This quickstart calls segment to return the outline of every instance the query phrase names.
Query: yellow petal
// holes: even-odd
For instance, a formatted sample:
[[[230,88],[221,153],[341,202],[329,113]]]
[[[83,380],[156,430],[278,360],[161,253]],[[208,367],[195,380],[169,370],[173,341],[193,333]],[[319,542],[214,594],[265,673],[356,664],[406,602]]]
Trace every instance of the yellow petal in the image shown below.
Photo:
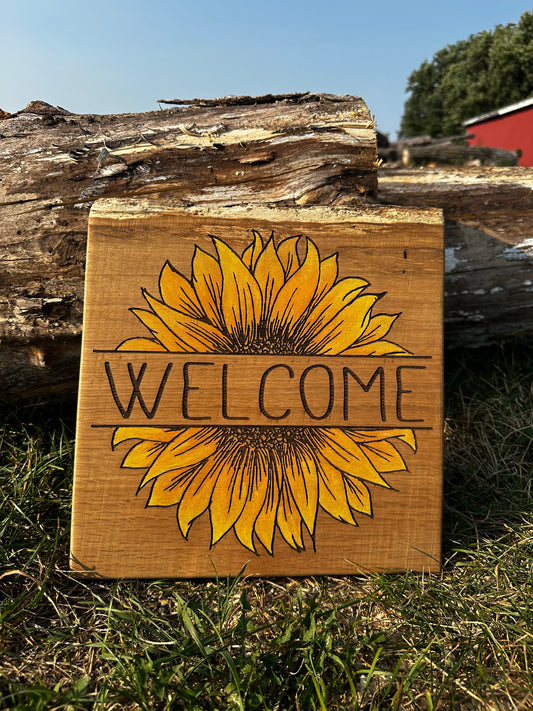
[[[272,332],[290,331],[309,306],[314,296],[319,279],[320,267],[318,251],[312,241],[308,240],[307,244],[308,248],[306,257],[300,268],[288,279],[280,290],[272,308],[270,321]]]
[[[190,483],[185,490],[178,509],[178,524],[184,537],[188,536],[189,530],[192,523],[196,518],[206,511],[209,505],[220,471],[216,463],[213,458],[209,458],[196,472]]]
[[[377,341],[365,343],[361,345],[355,345],[342,352],[342,355],[367,356],[398,355],[411,355],[411,352],[394,343],[384,340],[380,341]]]
[[[165,443],[161,443],[150,441],[142,441],[132,447],[120,466],[130,468],[146,468],[150,466],[161,452],[166,445]]]
[[[277,253],[281,263],[282,263],[285,273],[285,278],[288,279],[297,271],[300,266],[297,251],[297,245],[302,235],[291,237],[284,240],[277,246]]]
[[[271,307],[285,281],[284,270],[271,238],[258,258],[255,266],[255,270],[254,274],[262,293],[263,301],[263,307],[262,318],[265,319],[268,317]]]
[[[369,490],[364,483],[348,476],[345,480],[346,482],[346,488],[349,506],[354,510],[372,516],[372,510],[371,499]]]
[[[119,427],[114,432],[112,443],[113,448],[120,443],[130,439],[134,439],[147,440],[151,442],[168,442],[175,438],[181,432],[183,432],[183,428],[175,428],[171,429],[167,428],[147,427]]]
[[[263,506],[259,513],[255,522],[255,532],[261,543],[271,555],[273,552],[273,543],[277,514],[279,503],[279,488],[275,477],[272,475],[267,478],[267,489]]]
[[[234,525],[234,531],[240,543],[255,553],[255,546],[253,540],[253,535],[256,521],[266,502],[268,491],[268,468],[265,456],[260,450],[256,450],[252,466],[251,477],[249,483],[248,499],[239,518]]]
[[[378,314],[371,318],[364,332],[358,340],[357,344],[359,345],[370,342],[379,341],[385,337],[400,314]]]
[[[327,291],[323,297],[311,310],[305,324],[302,328],[302,337],[310,338],[315,337],[317,333],[335,318],[347,306],[353,303],[359,296],[368,283],[361,279],[353,277],[348,277],[340,281]]]
[[[185,468],[177,470],[171,470],[162,474],[154,481],[149,498],[147,502],[147,506],[169,506],[179,504],[185,492],[193,480],[196,474],[196,469]]]
[[[141,487],[164,472],[169,470],[193,466],[200,463],[212,455],[216,450],[218,441],[216,428],[204,427],[192,427],[181,431],[165,448],[152,465],[146,474],[141,485]]]
[[[219,263],[214,257],[196,246],[192,264],[193,268],[193,283],[198,299],[202,306],[206,315],[212,323],[220,328],[223,328],[222,309],[221,303],[222,295],[222,275]]]
[[[170,308],[170,307],[145,293],[146,299],[155,313],[175,335],[187,350],[187,352],[222,352],[228,348],[228,340],[219,329],[207,323]]]
[[[210,510],[212,530],[212,543],[214,544],[223,537],[234,524],[242,513],[248,498],[249,486],[248,468],[252,465],[253,454],[241,448],[238,453],[234,453],[233,458],[230,453],[225,462],[221,465],[216,487],[214,488],[210,506]]]
[[[349,304],[353,303],[355,299],[359,297],[362,291],[368,286],[368,282],[358,277],[347,277],[342,279],[331,287],[324,296],[323,298],[313,309],[309,317],[320,318],[323,323],[327,322]],[[321,266],[321,274],[323,267]]]
[[[383,473],[406,470],[406,465],[401,455],[391,442],[385,440],[371,444],[360,444],[361,448],[376,470]]]
[[[413,451],[416,451],[416,439],[413,429],[391,429],[369,430],[356,430],[348,429],[344,431],[356,444],[363,444],[396,438],[399,439],[409,445]]]
[[[263,248],[263,243],[261,235],[257,231],[253,230],[252,231],[254,239],[251,245],[246,249],[244,251],[242,255],[242,260],[245,265],[252,271],[255,269],[256,263],[259,256]]]
[[[316,304],[334,285],[338,275],[338,266],[337,262],[338,254],[336,253],[322,260],[320,264],[320,274],[319,281],[314,299]]]
[[[344,308],[317,332],[315,336],[309,340],[309,345],[315,353],[326,355],[336,355],[341,353],[353,343],[363,331],[370,318],[370,310],[378,297],[374,295],[367,295],[358,298]]]
[[[138,309],[131,309],[132,313],[146,326],[164,347],[168,352],[186,352],[184,345],[176,336],[163,322],[159,317],[150,311]]]
[[[261,291],[256,279],[237,254],[221,240],[213,238],[218,253],[223,282],[222,295],[222,313],[227,330],[245,340],[252,340],[255,334],[256,327],[260,320],[262,304]]]
[[[304,549],[302,534],[302,518],[297,506],[292,496],[288,490],[285,484],[283,484],[280,492],[279,505],[277,511],[277,525],[282,536],[289,545],[295,550],[300,551]]]
[[[161,272],[159,284],[161,296],[164,302],[170,307],[195,318],[202,318],[204,314],[195,292],[189,281],[167,261]]]
[[[310,534],[314,534],[318,504],[318,478],[315,461],[309,453],[291,447],[280,460],[280,468],[283,473],[285,484],[293,499]]]
[[[143,337],[134,338],[128,339],[120,344],[116,349],[118,351],[153,352],[167,352],[167,349],[159,342]]]
[[[387,483],[374,468],[359,446],[342,430],[337,428],[320,428],[316,434],[316,440],[320,455],[336,468],[353,476],[384,486],[388,487]]]
[[[347,494],[344,479],[341,472],[322,457],[319,457],[318,475],[319,491],[319,504],[325,511],[338,520],[348,523],[352,525],[356,525],[350,510],[347,499]]]

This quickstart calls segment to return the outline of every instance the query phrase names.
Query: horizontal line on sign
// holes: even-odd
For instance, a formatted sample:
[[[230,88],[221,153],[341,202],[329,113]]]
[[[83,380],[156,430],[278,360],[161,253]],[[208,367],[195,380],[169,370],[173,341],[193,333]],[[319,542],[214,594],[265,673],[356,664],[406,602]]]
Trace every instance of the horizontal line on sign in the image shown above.
[[[285,428],[321,428],[350,429],[374,431],[393,429],[430,430],[435,428],[428,426],[415,426],[407,424],[386,425],[376,426],[340,425],[330,425],[326,424],[318,425],[311,424],[299,425],[242,424],[238,422],[232,425],[211,423],[201,424],[166,424],[136,423],[123,422],[118,424],[91,424],[91,428],[115,428],[124,427],[137,428],[144,427],[163,429],[180,429],[193,427],[197,428],[208,427],[214,428],[249,427],[264,427],[270,429],[274,427]]]
[[[188,356],[205,356],[236,357],[273,358],[294,357],[327,359],[334,358],[365,359],[381,359],[385,358],[396,359],[423,359],[428,360],[433,358],[433,356],[421,355],[348,355],[341,354],[335,355],[311,354],[255,354],[233,353],[207,352],[193,352],[189,353],[162,351],[134,351],[98,349],[93,349],[93,353],[140,355],[185,357]]]

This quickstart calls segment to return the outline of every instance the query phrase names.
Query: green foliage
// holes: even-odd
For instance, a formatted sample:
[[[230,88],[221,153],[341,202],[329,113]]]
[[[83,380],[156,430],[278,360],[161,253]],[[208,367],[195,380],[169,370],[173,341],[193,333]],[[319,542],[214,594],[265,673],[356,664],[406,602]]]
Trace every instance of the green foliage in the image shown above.
[[[492,31],[484,31],[439,50],[430,61],[426,61],[408,77],[407,92],[409,96],[405,104],[400,130],[401,138],[428,134],[434,137],[449,136],[463,132],[462,122],[477,115],[491,111],[527,98],[533,94],[533,12],[525,12],[518,23],[497,27]]]
[[[73,444],[73,416],[44,408],[23,409],[0,420],[0,709],[12,711],[138,711],[219,710],[298,711],[383,711],[529,709],[533,698],[533,490],[530,483],[533,466],[533,350],[527,345],[448,356],[445,443],[444,565],[441,575],[399,574],[267,580],[246,577],[245,572],[234,579],[207,581],[85,580],[67,571]]]

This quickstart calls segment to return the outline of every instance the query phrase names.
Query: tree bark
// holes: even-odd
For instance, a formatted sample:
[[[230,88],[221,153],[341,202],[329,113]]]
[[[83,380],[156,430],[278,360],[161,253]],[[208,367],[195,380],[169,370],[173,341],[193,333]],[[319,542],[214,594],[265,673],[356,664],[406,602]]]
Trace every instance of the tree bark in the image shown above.
[[[446,347],[477,347],[499,342],[505,338],[533,334],[533,168],[522,167],[506,168],[483,168],[406,170],[402,169],[381,169],[379,177],[379,202],[425,208],[438,207],[443,209],[445,220],[445,246],[446,252],[444,313]]]
[[[183,205],[218,206],[248,204],[307,205],[319,204],[357,206],[377,196],[376,137],[369,111],[361,98],[348,96],[295,94],[265,97],[230,97],[218,100],[175,101],[178,107],[144,114],[105,115],[79,115],[36,101],[17,114],[0,116],[0,148],[3,161],[0,185],[1,220],[0,225],[0,396],[7,399],[76,392],[82,318],[85,250],[89,209],[96,198],[170,194]]]

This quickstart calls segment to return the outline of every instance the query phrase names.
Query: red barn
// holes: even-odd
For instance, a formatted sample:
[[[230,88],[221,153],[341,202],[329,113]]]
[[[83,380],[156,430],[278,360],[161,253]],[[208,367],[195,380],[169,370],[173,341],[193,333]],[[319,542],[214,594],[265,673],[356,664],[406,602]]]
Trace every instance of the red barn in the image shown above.
[[[517,103],[470,119],[463,124],[467,129],[468,134],[474,134],[468,141],[469,145],[493,147],[521,152],[518,164],[524,166],[533,166],[533,97]]]

